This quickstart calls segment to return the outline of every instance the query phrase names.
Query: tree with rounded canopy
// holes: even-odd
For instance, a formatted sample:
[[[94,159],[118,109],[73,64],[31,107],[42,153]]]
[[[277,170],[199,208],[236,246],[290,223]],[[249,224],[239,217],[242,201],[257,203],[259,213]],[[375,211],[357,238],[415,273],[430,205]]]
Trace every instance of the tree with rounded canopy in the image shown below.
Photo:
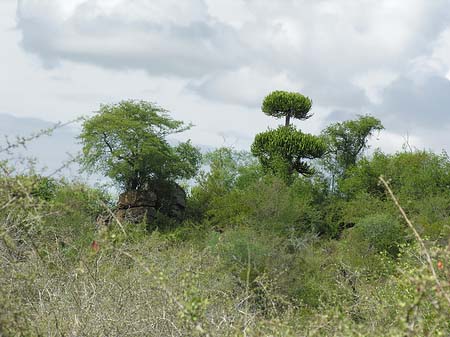
[[[295,92],[278,91],[274,91],[266,96],[262,104],[262,111],[267,115],[277,118],[285,118],[285,126],[289,126],[291,117],[302,120],[306,120],[312,116],[309,112],[312,106],[312,102],[310,98],[299,93]]]
[[[82,132],[79,137],[83,146],[83,153],[82,164],[86,171],[103,173],[114,181],[125,191],[129,191],[152,187],[179,179],[189,179],[195,175],[200,165],[201,155],[198,149],[191,145],[190,141],[184,142],[174,146],[169,144],[166,137],[172,134],[183,132],[191,127],[180,121],[174,120],[168,115],[166,110],[151,102],[127,100],[116,104],[102,105],[96,115],[84,121]]]
[[[315,172],[308,161],[316,158],[320,158],[326,151],[326,145],[319,137],[312,135],[303,133],[290,124],[290,118],[305,119],[311,117],[308,114],[312,104],[309,98],[298,93],[294,93],[281,91],[274,91],[265,98],[262,105],[262,110],[267,114],[279,118],[284,116],[286,119],[285,126],[281,126],[274,130],[270,130],[257,134],[251,148],[253,155],[257,157],[265,170],[281,177],[286,183],[290,183],[295,173],[303,175],[310,175]]]

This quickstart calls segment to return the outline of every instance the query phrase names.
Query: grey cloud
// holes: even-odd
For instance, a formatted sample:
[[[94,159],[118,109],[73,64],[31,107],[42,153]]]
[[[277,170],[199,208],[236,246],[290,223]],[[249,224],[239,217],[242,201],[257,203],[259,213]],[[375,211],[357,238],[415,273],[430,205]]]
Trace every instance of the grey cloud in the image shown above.
[[[286,71],[298,77],[309,81],[313,79],[322,83],[345,81],[354,74],[385,62],[392,66],[401,67],[404,63],[405,57],[410,59],[426,51],[430,43],[448,22],[448,0],[436,0],[424,6],[422,22],[412,29],[399,53],[388,41],[395,38],[395,32],[389,32],[389,23],[402,30],[407,23],[395,24],[392,19],[378,22],[382,16],[373,18],[362,4],[341,0],[342,8],[349,11],[347,18],[341,14],[324,14],[321,5],[327,1],[296,2],[292,1],[274,4],[267,1],[247,1],[247,6],[257,19],[245,23],[241,29],[234,28],[223,21],[210,17],[207,11],[188,24],[169,20],[165,22],[142,18],[131,20],[122,13],[115,12],[102,15],[92,15],[97,1],[88,1],[78,6],[68,19],[61,20],[45,13],[34,13],[28,1],[21,0],[18,9],[18,27],[23,32],[23,48],[40,56],[47,65],[55,65],[60,59],[97,64],[105,67],[121,69],[134,68],[147,70],[150,74],[195,77],[218,71],[218,76],[223,75],[223,70],[232,70],[244,66],[259,65],[279,72]],[[289,40],[288,28],[297,30],[293,33],[303,36],[303,40],[295,43]],[[382,4],[376,1],[365,5],[375,12]],[[145,7],[145,2],[134,1],[135,6]],[[394,34],[383,36],[377,35],[377,29],[386,34]],[[390,52],[383,44],[396,50]]]
[[[435,76],[431,76],[419,81],[415,81],[406,77],[402,77],[393,82],[390,86],[385,89],[383,95],[383,102],[378,106],[373,106],[371,110],[375,113],[381,116],[387,127],[393,130],[403,131],[412,130],[416,131],[422,129],[439,129],[444,127],[450,125],[450,81],[446,78]]]
[[[68,160],[73,156],[76,156],[81,149],[76,139],[77,132],[68,126],[55,130],[51,136],[44,135],[26,144],[25,148],[21,147],[15,151],[15,155],[22,157],[32,157],[37,159],[37,167],[38,171],[43,170],[50,173],[58,169]],[[28,137],[42,130],[52,127],[54,123],[35,118],[20,118],[5,114],[0,114],[0,144],[4,145],[7,139],[13,143],[17,137]],[[78,165],[72,165],[71,168],[76,173],[78,170]],[[6,159],[4,152],[0,158]]]
[[[368,71],[386,68],[399,74],[407,73],[411,66],[410,61],[422,55],[430,54],[436,39],[448,24],[450,2],[446,0],[431,2],[416,1],[410,5],[411,10],[406,6],[396,12],[400,15],[394,19],[387,9],[383,13],[372,14],[384,5],[380,2],[360,3],[342,0],[333,2],[321,1],[302,2],[301,7],[297,1],[284,2],[275,6],[266,1],[249,1],[257,20],[246,24],[240,32],[244,41],[251,47],[245,52],[253,52],[253,57],[250,64],[246,65],[255,69],[269,69],[273,72],[286,73],[292,78],[304,83],[300,90],[311,97],[316,104],[343,109],[362,109],[370,104],[364,91],[352,83],[354,78]],[[248,91],[238,77],[232,82],[228,74],[222,72],[213,75],[200,85],[192,87],[202,96],[212,100],[220,100],[257,107],[258,102],[243,95]],[[332,14],[324,15],[319,9],[320,4],[343,4],[339,8],[346,12],[347,7],[351,9],[347,15]],[[285,28],[283,24],[294,27],[296,36],[300,36],[299,41],[289,46],[289,38],[281,35]],[[415,6],[423,9],[415,16],[409,17],[409,12],[414,12]],[[217,85],[224,78],[228,78],[229,86]],[[266,81],[272,80],[268,76]]]
[[[43,16],[25,15],[26,2],[19,2],[18,13],[18,27],[22,33],[22,45],[25,50],[38,55],[47,67],[55,67],[61,60],[66,60],[94,64],[111,69],[144,69],[151,74],[190,77],[201,76],[215,70],[231,69],[243,62],[245,57],[237,32],[230,27],[206,17],[201,21],[179,24],[171,22],[159,23],[141,19],[132,21],[118,14],[95,16],[89,15],[87,5],[82,5],[66,20]]]
[[[200,8],[191,20],[157,19],[143,17],[131,18],[118,11],[108,12],[101,15],[92,15],[88,2],[95,5],[96,1],[87,1],[62,21],[55,13],[37,13],[28,4],[31,0],[21,0],[19,4],[18,25],[23,37],[22,44],[25,50],[36,54],[50,67],[63,60],[92,64],[113,69],[144,69],[150,74],[188,78],[188,89],[207,99],[259,109],[260,101],[269,90],[283,88],[300,91],[312,98],[315,105],[335,111],[329,115],[329,121],[352,118],[357,114],[372,112],[389,128],[401,132],[408,128],[435,129],[450,122],[450,116],[444,109],[450,105],[449,82],[443,77],[429,77],[421,85],[413,76],[414,59],[431,56],[437,37],[450,23],[450,0],[408,0],[395,2],[374,0],[359,2],[352,0],[328,1],[322,0],[298,1],[246,0],[246,5],[253,17],[240,25],[230,25],[225,18],[210,16],[203,0],[191,0]],[[370,102],[365,91],[354,83],[354,78],[376,70],[387,70],[400,77],[381,92],[381,104],[375,105]],[[123,2],[123,6],[141,4],[144,9],[146,1]],[[239,69],[250,69],[248,75],[240,73]],[[285,79],[277,75],[286,74]]]
[[[331,123],[350,119],[354,119],[358,115],[369,113],[380,119],[388,130],[403,133],[412,131],[416,134],[421,134],[426,133],[433,129],[444,129],[450,126],[450,81],[446,78],[435,76],[426,77],[419,81],[403,76],[396,80],[383,90],[383,101],[379,104],[368,104],[364,105],[359,109],[335,109],[328,115],[325,121]]]
[[[263,68],[256,68],[244,67],[236,71],[217,73],[207,76],[200,81],[191,81],[186,88],[196,93],[200,93],[204,97],[214,101],[218,101],[226,103],[231,103],[252,108],[258,108],[267,93],[274,90],[285,90],[298,91],[301,85],[293,79],[288,74],[281,72],[273,72]]]
[[[325,121],[330,124],[332,123],[341,122],[347,120],[354,119],[356,118],[358,114],[347,110],[333,110],[327,117]]]
[[[324,81],[323,83],[311,82],[304,88],[304,92],[313,99],[314,104],[322,106],[338,106],[342,109],[361,109],[369,103],[369,102],[363,90],[343,79],[342,80],[333,82],[329,81]]]

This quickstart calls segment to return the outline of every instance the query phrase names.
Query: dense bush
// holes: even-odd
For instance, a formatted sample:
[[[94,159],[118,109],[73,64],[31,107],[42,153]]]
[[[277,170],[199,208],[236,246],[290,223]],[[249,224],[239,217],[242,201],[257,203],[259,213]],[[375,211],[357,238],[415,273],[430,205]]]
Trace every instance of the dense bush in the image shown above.
[[[288,184],[278,177],[264,174],[258,163],[248,154],[222,148],[206,156],[204,172],[198,176],[189,196],[187,218],[182,225],[168,226],[169,219],[161,216],[151,232],[144,226],[117,222],[111,215],[115,202],[106,191],[77,182],[47,178],[34,172],[15,174],[4,162],[0,166],[0,336],[128,336],[135,335],[160,336],[448,336],[450,332],[448,313],[450,309],[449,293],[450,163],[448,156],[422,152],[387,155],[380,152],[356,162],[331,189],[327,174],[295,178]],[[388,178],[395,193],[424,241],[426,253],[418,243],[394,204],[377,180],[381,173]],[[106,215],[111,218],[103,226],[96,222],[98,215]],[[427,253],[430,257],[433,272],[427,262]]]
[[[404,225],[401,225],[397,219],[387,214],[380,213],[366,217],[359,221],[353,230],[353,234],[359,240],[366,242],[368,246],[366,250],[372,250],[377,253],[385,252],[392,257],[397,257],[401,245],[407,242],[406,229]]]
[[[434,195],[450,195],[450,159],[445,152],[440,155],[425,151],[409,152],[403,152],[390,155],[377,151],[372,158],[365,158],[358,162],[348,173],[348,177],[339,181],[339,188],[341,192],[350,197],[362,191],[365,191],[370,194],[381,197],[384,195],[383,189],[378,183],[378,176],[383,175],[391,181],[393,188],[400,197],[406,200],[418,200],[425,199]]]

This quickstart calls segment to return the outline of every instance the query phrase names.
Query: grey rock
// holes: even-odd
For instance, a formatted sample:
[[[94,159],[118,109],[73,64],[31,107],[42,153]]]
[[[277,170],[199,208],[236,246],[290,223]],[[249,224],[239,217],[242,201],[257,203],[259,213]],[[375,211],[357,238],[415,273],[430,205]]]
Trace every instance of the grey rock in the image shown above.
[[[122,193],[119,197],[118,209],[126,209],[132,207],[155,207],[157,199],[156,194],[152,191],[130,191]]]
[[[182,187],[174,183],[170,183],[160,186],[159,190],[148,190],[129,191],[125,192],[120,195],[115,214],[119,221],[134,223],[139,223],[144,222],[147,224],[151,224],[155,218],[157,211],[167,216],[175,219],[179,221],[183,220],[184,214],[186,207],[186,194]]]
[[[171,216],[175,218],[180,220],[183,218],[185,209],[186,209],[186,194],[184,190],[177,184],[175,184],[173,189],[172,190],[170,209],[169,216]]]
[[[119,221],[137,224],[143,222],[147,224],[151,223],[155,217],[156,213],[156,209],[152,207],[132,207],[127,209],[120,209],[116,212],[116,216]]]

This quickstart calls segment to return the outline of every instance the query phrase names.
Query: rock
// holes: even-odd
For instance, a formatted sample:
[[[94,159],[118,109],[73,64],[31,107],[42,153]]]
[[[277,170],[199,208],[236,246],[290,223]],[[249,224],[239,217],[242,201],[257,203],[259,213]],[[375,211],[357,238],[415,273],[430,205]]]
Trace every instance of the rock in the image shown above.
[[[183,219],[186,206],[186,194],[182,187],[175,183],[160,184],[159,189],[153,190],[143,190],[129,191],[125,192],[120,195],[115,215],[119,221],[134,223],[139,223],[144,222],[149,225],[154,219],[158,211],[167,216],[175,219],[179,221]]]
[[[124,209],[132,207],[155,207],[157,198],[156,194],[152,191],[130,191],[122,193],[119,197],[118,209]]]
[[[144,223],[149,224],[152,222],[155,217],[156,213],[156,209],[153,207],[131,207],[127,209],[120,209],[116,212],[116,216],[120,221],[132,223],[136,224],[144,222]]]
[[[169,216],[171,216],[175,218],[180,220],[183,218],[185,209],[186,209],[186,194],[184,190],[177,184],[175,184],[172,190],[170,207]]]
[[[158,197],[157,203],[157,207],[158,211],[168,217],[173,218],[179,221],[183,219],[186,206],[186,194],[182,187],[175,183],[172,182],[164,184],[160,184],[155,191]]]
[[[137,190],[135,191],[128,191],[123,193],[119,196],[118,209],[115,214],[119,221],[134,223],[139,223],[144,222],[147,224],[151,223],[156,214],[156,206],[157,196],[153,191],[145,190]]]

